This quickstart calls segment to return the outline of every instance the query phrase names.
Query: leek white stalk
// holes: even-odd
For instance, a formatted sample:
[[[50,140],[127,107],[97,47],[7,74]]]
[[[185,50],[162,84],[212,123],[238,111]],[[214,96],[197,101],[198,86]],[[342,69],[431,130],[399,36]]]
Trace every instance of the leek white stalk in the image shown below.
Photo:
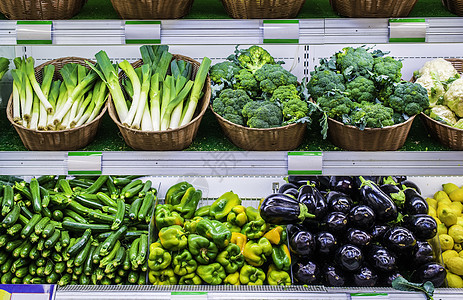
[[[34,69],[34,60],[31,56],[26,59],[26,73],[30,81],[30,83],[35,93],[39,99],[43,104],[48,112],[52,113],[53,109],[51,105],[44,94],[36,79]]]
[[[151,114],[152,126],[154,131],[159,131],[160,129],[161,115],[160,105],[161,91],[161,86],[159,82],[159,74],[155,73],[151,78],[150,91],[149,96],[150,100]]]
[[[79,105],[77,113],[72,120],[70,124],[71,129],[72,128],[76,127],[76,125],[86,110],[86,109],[91,101],[92,103],[92,98],[93,94],[91,90],[87,95],[83,101],[79,102]]]
[[[101,108],[105,102],[107,98],[107,89],[106,85],[102,81],[98,81],[95,85],[92,101],[94,104],[94,109],[92,110],[87,122],[91,122],[92,121],[97,117],[101,110]]]
[[[38,123],[39,117],[40,106],[40,102],[37,95],[36,94],[33,98],[33,102],[32,113],[29,124],[29,128],[33,130],[37,130]]]
[[[133,88],[132,104],[125,119],[122,120],[122,124],[129,127],[131,126],[136,114],[139,103],[141,90],[141,85],[138,77],[133,67],[128,61],[125,60],[121,62],[120,61],[119,66],[125,73],[130,80]]]
[[[20,124],[22,123],[21,118],[21,96],[20,94],[22,82],[21,77],[18,73],[19,71],[15,69],[14,68],[11,72],[12,75],[14,80],[13,83],[13,118],[14,122]]]
[[[47,111],[44,105],[40,101],[39,108],[39,118],[37,128],[39,130],[46,130],[47,128]]]
[[[149,65],[142,65],[141,69],[142,75],[142,82],[140,95],[139,99],[139,103],[137,104],[137,108],[136,112],[135,117],[131,126],[132,128],[136,129],[140,129],[140,125],[141,121],[145,114],[145,104],[147,104],[148,96],[150,88],[151,70]]]
[[[23,114],[23,118],[27,121],[31,120],[32,106],[33,106],[34,94],[28,78],[26,74],[24,72],[23,77],[23,79],[25,83],[25,87],[26,91],[25,95],[26,95],[25,101]]]
[[[150,112],[149,109],[148,101],[145,101],[145,107],[143,113],[143,117],[141,121],[141,130],[144,131],[153,131],[153,129]]]

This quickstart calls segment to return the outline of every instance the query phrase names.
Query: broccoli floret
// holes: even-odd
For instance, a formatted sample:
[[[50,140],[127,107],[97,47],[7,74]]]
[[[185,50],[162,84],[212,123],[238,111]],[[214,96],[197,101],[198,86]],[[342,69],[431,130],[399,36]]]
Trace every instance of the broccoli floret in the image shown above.
[[[401,82],[396,84],[394,92],[387,101],[386,105],[392,108],[396,111],[400,113],[404,113],[410,116],[421,113],[425,109],[429,106],[429,101],[427,91],[425,88],[418,84],[409,82]]]
[[[346,92],[349,93],[351,99],[357,102],[368,101],[374,101],[376,97],[375,95],[376,91],[375,85],[373,81],[362,76],[360,76],[347,83],[346,88]]]
[[[336,53],[336,62],[339,68],[346,79],[350,79],[359,76],[364,76],[372,72],[374,63],[374,59],[372,54],[370,53],[363,47],[354,48],[350,47],[346,47],[340,52]]]
[[[296,121],[307,116],[309,111],[308,105],[307,102],[297,98],[293,98],[288,101],[283,103],[283,116],[287,123],[292,123],[290,122]]]
[[[270,101],[283,103],[293,99],[301,99],[299,95],[299,91],[297,89],[294,85],[283,85],[285,86],[280,86],[274,91]]]
[[[279,86],[290,85],[297,85],[297,77],[286,70],[280,65],[276,64],[273,65],[267,64],[255,72],[255,77],[260,83],[260,88],[264,93],[272,94]]]
[[[335,89],[340,91],[344,91],[345,87],[344,83],[345,81],[343,75],[339,73],[329,70],[319,70],[311,72],[311,77],[307,87],[310,94],[314,99],[316,99],[330,91]]]
[[[393,114],[393,118],[394,124],[398,124],[402,123],[406,121],[403,114],[402,114],[395,112]]]
[[[394,113],[393,109],[388,107],[383,106],[382,104],[364,101],[360,103],[356,103],[354,108],[349,116],[350,121],[350,125],[358,126],[361,130],[366,127],[371,128],[381,128],[386,126],[390,126],[394,125],[393,115]]]
[[[330,93],[322,96],[317,99],[317,103],[323,111],[325,111],[329,117],[339,120],[342,120],[343,115],[348,115],[351,111],[354,106],[354,102],[347,97],[343,94],[338,92],[333,92],[335,93]]]
[[[226,83],[230,85],[231,86],[230,82],[237,73],[241,70],[240,66],[239,66],[233,62],[228,61],[224,61],[224,62],[219,63],[212,66],[210,70],[210,77],[213,82],[217,84]]]
[[[393,58],[389,56],[383,56],[379,57],[374,57],[374,64],[373,71],[376,76],[386,76],[393,82],[400,82],[402,74],[401,73],[402,66],[402,62]]]
[[[212,105],[215,112],[230,121],[237,124],[244,125],[244,122],[242,114],[242,109],[247,103],[252,101],[245,91],[240,89],[236,90],[229,89],[225,89],[220,92],[219,97],[215,98]]]
[[[242,69],[235,75],[234,80],[233,88],[236,89],[241,89],[247,91],[252,97],[256,97],[258,93],[259,88],[259,84],[254,77],[254,75],[250,72],[248,70]]]
[[[264,49],[262,47],[254,45],[247,49],[241,50],[239,55],[238,55],[237,59],[239,63],[243,68],[247,69],[253,73],[255,72],[266,64],[275,64],[274,58]]]
[[[269,128],[281,126],[282,122],[282,112],[280,108],[275,104],[271,102],[267,101],[252,101],[245,105],[242,111],[243,118],[247,118],[247,125],[251,128]]]
[[[384,102],[386,101],[387,103],[388,98],[393,94],[394,90],[394,84],[388,84],[379,89],[377,97],[380,101]]]

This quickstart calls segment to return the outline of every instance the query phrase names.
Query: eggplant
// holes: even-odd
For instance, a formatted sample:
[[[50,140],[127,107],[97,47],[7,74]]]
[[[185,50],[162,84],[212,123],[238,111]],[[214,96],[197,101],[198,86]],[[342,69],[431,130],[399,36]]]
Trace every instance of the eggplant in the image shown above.
[[[362,185],[362,180],[359,178],[361,177],[365,180],[368,180],[376,183],[377,181],[378,183],[379,176],[356,176],[355,175],[354,179],[356,186],[359,187]]]
[[[411,230],[415,236],[419,240],[425,240],[432,239],[437,233],[437,224],[436,220],[432,217],[426,214],[415,214],[417,215],[412,215],[404,218],[404,226]]]
[[[319,268],[314,262],[310,261],[305,261],[303,262],[298,262],[293,265],[292,270],[295,279],[297,283],[302,284],[315,284],[320,282],[320,270]]]
[[[262,201],[260,208],[260,215],[267,223],[285,225],[285,224],[298,223],[302,222],[306,218],[310,218],[315,216],[308,213],[307,208],[304,204],[300,203],[295,199],[287,195],[283,194],[271,194]]]
[[[316,179],[316,176],[312,176],[294,175],[289,175],[287,178],[288,183],[293,184],[298,187],[305,185],[307,185],[307,183],[312,181]]]
[[[330,186],[330,190],[333,191],[341,192],[350,196],[352,196],[356,191],[356,186],[354,178],[349,176],[332,176],[329,182]]]
[[[398,213],[397,207],[391,198],[378,187],[374,182],[366,180],[362,180],[364,178],[360,177],[360,178],[362,181],[362,185],[360,189],[360,195],[363,202],[374,210],[377,220],[381,222],[387,222],[392,221],[397,219]]]
[[[327,231],[337,234],[341,234],[345,232],[348,226],[348,217],[345,213],[334,211],[336,212],[332,212],[327,215],[324,221],[324,225]]]
[[[289,188],[288,190],[287,188],[283,194],[290,196],[295,199],[297,199],[299,192],[299,190],[295,188]]]
[[[320,232],[315,235],[316,249],[316,253],[320,255],[328,255],[332,254],[337,247],[338,243],[336,238],[332,233],[328,232]]]
[[[430,262],[423,265],[416,269],[412,276],[412,279],[414,282],[423,283],[427,281],[431,281],[435,287],[440,287],[444,283],[446,276],[447,272],[443,266],[439,264],[434,262]]]
[[[290,189],[294,189],[298,190],[299,187],[296,185],[292,183],[286,183],[282,185],[281,185],[278,190],[278,193],[282,194],[286,191]]]
[[[344,287],[346,284],[346,280],[345,276],[340,269],[335,266],[336,265],[329,264],[325,264],[323,268],[322,267],[322,272],[325,284],[329,286],[336,287]]]
[[[314,236],[308,231],[299,231],[291,236],[289,243],[291,252],[292,252],[297,255],[302,256],[309,258],[311,257],[315,250],[316,246]]]
[[[401,186],[405,186],[405,187],[414,189],[419,194],[421,194],[421,191],[419,187],[413,182],[409,180],[405,180],[400,182]]]
[[[358,205],[354,207],[353,207],[349,213],[348,218],[350,225],[350,226],[358,228],[367,229],[371,227],[375,222],[376,217],[374,212],[373,209],[368,206],[364,205]]]
[[[354,245],[349,244],[345,244],[338,249],[335,258],[337,263],[344,269],[348,271],[354,271],[359,270],[363,263],[364,257],[362,252],[360,248]]]
[[[355,285],[359,287],[371,287],[375,286],[378,281],[378,276],[375,271],[367,266],[362,266],[358,271],[353,274],[353,277]]]
[[[426,241],[417,241],[416,245],[414,247],[412,252],[413,254],[413,258],[415,265],[422,265],[426,263],[431,262],[435,260],[433,249],[430,243]]]
[[[352,208],[353,202],[350,196],[341,192],[335,191],[330,191],[326,196],[326,200],[328,204],[329,209],[332,211],[337,211],[342,212],[346,214],[348,214],[351,208]]]
[[[326,200],[317,188],[309,185],[304,185],[299,189],[299,193],[297,198],[300,203],[304,204],[307,208],[309,213],[315,215],[316,220],[321,220],[325,216],[328,211],[328,206]]]
[[[406,253],[414,247],[416,243],[416,239],[412,232],[408,229],[403,227],[398,226],[390,229],[385,235],[384,239],[385,243],[384,245],[393,251],[396,251],[396,253]]]
[[[300,231],[303,231],[304,229],[302,225],[303,224],[290,224],[286,226],[287,230],[287,237],[290,238],[296,233]]]
[[[406,199],[404,192],[397,186],[393,184],[384,184],[380,186],[380,188],[384,193],[388,195],[399,208],[403,208],[405,201],[405,197]]]
[[[429,208],[428,204],[424,198],[418,192],[413,189],[408,188],[403,191],[405,192],[404,193],[406,198],[404,207],[404,211],[405,213],[410,215],[423,214],[427,214]]]
[[[346,238],[349,243],[360,247],[365,247],[371,244],[372,238],[371,234],[362,230],[353,228],[349,228],[347,232],[347,238]]]
[[[386,248],[377,245],[373,245],[370,249],[367,254],[367,259],[373,267],[377,270],[381,272],[389,272],[394,270],[397,268],[396,263],[397,259],[395,255]]]
[[[373,240],[378,242],[383,240],[385,233],[391,228],[387,225],[374,225],[371,231],[372,238]]]

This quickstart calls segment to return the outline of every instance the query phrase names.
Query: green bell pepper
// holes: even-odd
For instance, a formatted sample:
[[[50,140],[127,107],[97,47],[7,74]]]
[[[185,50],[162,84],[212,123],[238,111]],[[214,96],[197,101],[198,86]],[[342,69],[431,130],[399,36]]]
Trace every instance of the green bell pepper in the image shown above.
[[[211,217],[215,218],[216,220],[220,220],[226,217],[232,210],[235,206],[240,205],[241,205],[241,199],[237,196],[239,195],[235,194],[231,191],[225,193],[221,196],[211,205],[210,212]]]
[[[184,230],[187,232],[192,233],[196,233],[196,229],[197,223],[203,219],[202,217],[194,217],[194,218],[189,220],[184,223]]]
[[[241,284],[248,285],[263,285],[266,276],[265,275],[264,271],[259,268],[249,265],[245,265],[241,268],[240,272],[240,276],[239,277]]]
[[[157,205],[155,211],[155,224],[157,229],[159,230],[162,228],[167,227],[172,225],[176,225],[183,226],[184,222],[184,220],[180,215],[178,212],[172,211],[172,207],[170,205],[164,204],[166,205]]]
[[[192,218],[194,214],[198,204],[202,196],[202,192],[201,190],[197,190],[193,187],[191,185],[186,191],[181,199],[179,204],[175,205],[172,206],[174,210],[179,212],[183,217],[187,219]]]
[[[158,243],[152,243],[149,249],[148,266],[150,269],[156,271],[167,268],[170,265],[172,258],[171,254],[160,246],[162,245]]]
[[[187,247],[187,239],[186,234],[183,230],[183,228],[178,225],[173,225],[171,226],[162,228],[159,233],[159,239],[163,247],[168,250],[174,251],[178,251],[183,249]]]
[[[272,258],[273,262],[277,269],[287,271],[289,271],[291,265],[291,261],[290,254],[288,247],[284,244],[277,246],[273,246],[272,254]]]
[[[231,211],[227,216],[227,222],[228,222],[239,227],[241,227],[248,221],[246,213],[246,209],[243,205],[240,205],[233,207]]]
[[[232,233],[235,232],[241,232],[241,228],[235,225],[228,222],[224,222],[225,227],[229,229]]]
[[[194,214],[194,217],[201,217],[205,218],[210,216],[209,213],[210,213],[210,209],[211,205],[205,205],[207,206],[203,206],[197,209]]]
[[[190,273],[194,273],[197,268],[197,263],[193,258],[191,252],[186,249],[185,249],[173,256],[172,265],[174,273],[180,276],[183,276]]]
[[[208,264],[212,262],[214,258],[216,258],[218,251],[218,249],[216,245],[205,237],[195,234],[190,234],[188,237],[188,246],[191,253],[198,263],[203,264]]]
[[[248,207],[246,207],[246,214],[248,221],[254,221],[258,219],[262,219],[261,218],[259,211],[255,208],[250,206]]]
[[[209,284],[216,285],[221,284],[222,282],[226,277],[226,273],[223,267],[218,263],[211,263],[213,264],[206,265],[202,265],[198,266],[197,270],[197,274],[201,277],[202,280]]]
[[[189,188],[193,186],[187,182],[183,181],[176,184],[170,187],[166,193],[165,200],[165,204],[177,205],[179,204],[183,196],[187,190]]]
[[[274,264],[270,265],[267,274],[267,281],[269,285],[291,285],[291,280],[290,276],[288,272],[282,270],[278,270]]]
[[[243,253],[245,259],[250,265],[255,266],[259,266],[263,265],[266,260],[268,255],[269,257],[272,253],[272,246],[270,242],[265,238],[263,237],[258,240],[258,242],[251,240],[247,242],[244,248]]]
[[[215,243],[218,248],[222,249],[228,245],[231,238],[231,231],[224,225],[220,222],[216,220],[204,219],[197,223],[196,229],[198,234],[211,240]]]
[[[237,272],[227,275],[227,276],[224,280],[224,284],[227,285],[240,285],[240,279],[239,281],[240,272],[237,271]]]
[[[230,243],[222,252],[218,254],[216,261],[222,265],[228,274],[233,273],[239,270],[244,264],[244,257],[241,252],[241,250],[238,245]]]
[[[195,273],[189,273],[191,274],[187,274],[181,277],[180,278],[178,284],[181,285],[200,285],[202,282],[201,278]]]
[[[149,271],[148,275],[150,283],[154,285],[176,285],[178,281],[176,276],[172,268],[167,269],[155,271],[153,270]]]
[[[265,221],[262,219],[259,219],[249,222],[242,228],[241,233],[245,235],[250,239],[258,239],[264,236],[265,233],[267,229],[267,225]]]

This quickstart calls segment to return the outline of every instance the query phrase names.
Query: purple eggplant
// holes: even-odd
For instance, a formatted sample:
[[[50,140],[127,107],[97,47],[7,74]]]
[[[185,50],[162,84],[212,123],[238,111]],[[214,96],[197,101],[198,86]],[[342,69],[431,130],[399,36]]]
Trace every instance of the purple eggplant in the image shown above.
[[[369,250],[367,254],[367,259],[373,267],[377,270],[381,272],[391,272],[397,268],[396,263],[397,258],[392,252],[385,248],[381,246],[373,245]]]
[[[312,218],[316,216],[307,212],[307,208],[304,204],[300,203],[295,199],[287,195],[283,194],[271,194],[262,201],[260,208],[260,215],[267,223],[284,225],[285,224],[298,223],[302,222],[306,218]]]
[[[346,284],[346,280],[345,276],[340,269],[333,264],[325,264],[323,268],[322,267],[322,272],[325,284],[328,286],[337,287],[344,287]]]
[[[316,253],[320,255],[328,255],[332,254],[337,247],[338,243],[336,238],[332,233],[328,232],[320,232],[315,235],[316,249]]]
[[[432,217],[426,214],[418,214],[414,215],[411,215],[404,218],[404,226],[411,230],[415,236],[419,240],[425,240],[432,239],[437,233],[437,224],[436,220]]]
[[[443,266],[439,264],[434,262],[430,262],[423,265],[417,269],[415,271],[412,276],[412,280],[415,282],[423,283],[427,281],[431,281],[435,287],[439,287],[443,285],[446,277],[447,272]]]
[[[299,193],[297,198],[300,203],[304,204],[307,208],[309,213],[315,215],[316,220],[321,220],[325,216],[328,211],[328,207],[327,203],[325,199],[318,189],[310,185],[304,185],[299,189]]]
[[[384,184],[380,186],[380,189],[386,194],[393,200],[397,207],[401,208],[404,206],[405,202],[405,198],[406,198],[404,193],[398,186],[391,184]]]
[[[315,250],[316,246],[315,240],[313,234],[308,231],[299,231],[291,236],[289,243],[291,252],[292,252],[297,255],[309,258],[312,256]]]
[[[333,191],[341,192],[350,196],[352,196],[356,191],[356,186],[354,178],[349,176],[332,176],[330,179],[330,190]]]
[[[353,274],[353,278],[356,286],[363,287],[371,287],[375,286],[378,281],[378,276],[375,271],[367,266],[362,266],[358,271]]]
[[[297,283],[302,284],[316,284],[320,282],[320,270],[318,266],[314,262],[310,261],[304,261],[302,262],[298,262],[293,265],[292,270],[295,279]]]
[[[297,185],[290,183],[286,183],[282,185],[279,188],[278,193],[282,194],[286,192],[284,191],[290,190],[288,189],[293,189],[298,190],[299,187]]]
[[[401,186],[405,186],[407,188],[411,188],[417,191],[418,194],[421,194],[421,191],[419,187],[413,182],[409,180],[403,180],[405,181],[401,181],[400,184]]]
[[[362,252],[360,248],[356,246],[348,244],[345,244],[338,249],[335,258],[337,263],[344,269],[351,272],[354,271],[359,270],[363,263],[364,258]]]
[[[371,234],[362,230],[353,228],[349,228],[347,232],[347,236],[346,238],[349,243],[358,246],[362,248],[367,246],[371,244],[372,238]]]
[[[353,207],[349,213],[348,218],[350,225],[350,226],[358,228],[367,229],[371,228],[375,222],[376,217],[374,212],[373,209],[368,206],[364,205],[358,205],[354,207]]]
[[[416,243],[416,239],[412,232],[408,229],[403,227],[398,226],[392,228],[385,234],[384,239],[385,243],[384,245],[397,253],[406,253],[414,247]]]
[[[330,191],[326,196],[326,200],[328,204],[329,209],[332,211],[337,211],[342,212],[346,214],[348,214],[351,208],[352,208],[353,202],[350,196],[341,192],[334,191]]]
[[[348,224],[348,217],[345,213],[335,211],[330,213],[325,217],[324,221],[324,225],[327,231],[331,232],[338,235],[343,233],[347,230]]]
[[[417,191],[413,189],[408,188],[404,190],[405,197],[406,197],[404,209],[405,213],[409,214],[410,215],[423,214],[427,214],[428,212],[429,207],[427,202],[426,201]]]
[[[398,213],[397,207],[390,197],[379,188],[374,182],[362,179],[364,177],[360,177],[362,184],[360,188],[360,196],[363,203],[367,205],[373,209],[375,213],[377,220],[381,222],[387,222],[392,221],[397,219]]]
[[[415,265],[422,265],[426,263],[431,262],[435,260],[433,249],[430,243],[426,241],[417,241],[416,245],[414,247],[412,252],[413,258]]]
[[[303,228],[302,224],[290,224],[286,226],[287,230],[287,234],[288,238],[290,238],[296,233],[304,230],[304,226]]]
[[[385,233],[391,228],[387,225],[374,225],[372,229],[370,233],[371,233],[372,237],[373,240],[378,242],[383,240]]]

